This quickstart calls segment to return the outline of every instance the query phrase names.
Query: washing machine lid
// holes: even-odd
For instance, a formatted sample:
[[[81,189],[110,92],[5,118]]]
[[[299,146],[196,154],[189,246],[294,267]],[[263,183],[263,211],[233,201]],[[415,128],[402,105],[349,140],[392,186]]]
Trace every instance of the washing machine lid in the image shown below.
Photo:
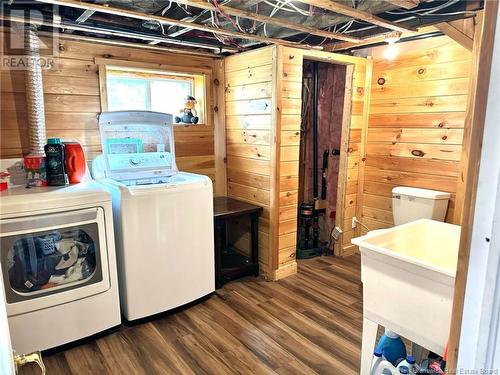
[[[175,158],[174,136],[172,118],[170,114],[147,111],[116,111],[114,112],[102,112],[99,118],[99,126],[104,159],[104,165],[105,176],[119,181],[125,181],[133,185],[132,181],[146,180],[146,183],[163,183],[163,178],[177,173]]]
[[[110,202],[111,198],[110,194],[102,185],[95,181],[92,180],[72,185],[52,187],[39,187],[27,188],[23,186],[16,186],[0,192],[0,216],[23,214],[37,211],[57,209],[82,205],[97,205],[103,202]]]
[[[190,173],[188,172],[179,172],[176,174],[169,177],[162,183],[139,184],[133,185],[128,185],[120,181],[109,179],[98,180],[105,185],[111,185],[118,189],[122,199],[132,199],[138,196],[151,195],[156,194],[156,195],[175,190],[189,189],[193,189],[201,187],[205,187],[212,184],[212,180],[208,176]]]

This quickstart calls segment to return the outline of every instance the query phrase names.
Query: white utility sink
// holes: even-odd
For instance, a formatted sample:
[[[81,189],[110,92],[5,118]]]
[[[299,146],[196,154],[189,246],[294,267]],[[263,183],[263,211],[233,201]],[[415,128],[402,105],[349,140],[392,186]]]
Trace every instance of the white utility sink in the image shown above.
[[[359,246],[361,253],[361,276],[363,284],[363,300],[364,318],[361,372],[363,375],[369,366],[375,343],[376,331],[379,324],[427,349],[442,355],[448,339],[451,315],[460,233],[460,226],[427,219],[422,219],[407,224],[401,225],[379,232],[352,239],[352,243]]]

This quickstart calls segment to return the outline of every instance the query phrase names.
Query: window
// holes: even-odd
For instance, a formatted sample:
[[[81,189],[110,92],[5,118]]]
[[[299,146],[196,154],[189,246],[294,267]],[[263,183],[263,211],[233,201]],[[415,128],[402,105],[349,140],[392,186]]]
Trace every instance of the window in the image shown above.
[[[187,74],[173,73],[161,71],[141,70],[122,67],[114,67],[106,66],[106,85],[107,111],[130,110],[147,110],[168,113],[176,117],[184,106],[185,96],[193,96],[198,101],[195,108],[199,119],[198,124],[205,124],[205,107],[204,88],[205,80],[203,74]]]

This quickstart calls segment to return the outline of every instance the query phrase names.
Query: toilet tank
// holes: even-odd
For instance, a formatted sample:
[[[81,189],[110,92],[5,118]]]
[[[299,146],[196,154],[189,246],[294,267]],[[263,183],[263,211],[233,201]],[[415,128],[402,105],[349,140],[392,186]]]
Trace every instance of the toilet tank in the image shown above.
[[[392,203],[394,223],[396,225],[404,224],[413,221],[424,218],[440,221],[444,221],[446,216],[449,200],[451,196],[450,193],[432,190],[408,187],[395,187],[392,191]]]

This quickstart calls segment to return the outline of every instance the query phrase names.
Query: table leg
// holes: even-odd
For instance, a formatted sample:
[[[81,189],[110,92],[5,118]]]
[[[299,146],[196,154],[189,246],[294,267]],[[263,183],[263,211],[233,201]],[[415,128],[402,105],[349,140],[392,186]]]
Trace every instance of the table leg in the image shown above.
[[[378,324],[364,317],[363,321],[362,344],[361,356],[360,371],[360,375],[369,375],[370,373],[371,366],[376,340],[378,328]]]
[[[258,222],[259,218],[258,214],[252,214],[250,220],[251,218],[251,255],[252,263],[257,266],[257,271],[256,269],[255,275],[257,276],[259,275],[258,264],[259,266],[258,235]]]
[[[221,273],[222,265],[222,255],[224,250],[226,246],[226,224],[224,220],[216,220],[215,223],[215,283],[217,289],[221,287],[223,283],[222,282],[222,277]]]

